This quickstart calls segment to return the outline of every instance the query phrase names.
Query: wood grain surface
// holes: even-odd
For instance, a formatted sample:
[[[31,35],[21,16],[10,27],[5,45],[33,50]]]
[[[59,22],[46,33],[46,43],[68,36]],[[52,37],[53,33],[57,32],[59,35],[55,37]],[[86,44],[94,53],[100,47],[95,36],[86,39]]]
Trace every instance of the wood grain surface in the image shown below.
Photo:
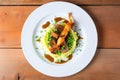
[[[120,4],[120,0],[0,0],[0,5],[40,5],[53,1],[64,1],[74,3],[78,5],[119,5]]]
[[[120,78],[120,60],[120,49],[98,49],[96,52],[96,54],[91,63],[83,70],[81,72],[69,77],[63,78],[54,78],[46,76],[41,73],[37,72],[36,70],[32,68],[26,60],[23,54],[21,49],[0,49],[0,80],[57,80],[55,79],[60,80],[119,80]],[[38,64],[41,66],[42,66],[42,64]]]
[[[99,37],[98,44],[98,48],[120,48],[120,6],[80,6],[88,12],[93,19],[96,25],[96,26],[98,33],[98,39]],[[0,48],[21,48],[21,42],[20,44],[21,34],[22,28],[25,21],[29,14],[35,9],[40,6],[37,6],[6,6],[1,6],[0,9]]]
[[[20,43],[21,39],[21,33],[23,25],[26,19],[31,12],[36,8],[38,7],[34,6],[30,7],[32,6],[27,7],[29,6],[25,7],[27,6],[15,6],[17,7],[11,6],[1,6],[0,9],[0,47],[8,47],[6,48],[10,47],[14,48],[18,47],[16,48],[20,47],[21,43],[20,45],[21,41]]]

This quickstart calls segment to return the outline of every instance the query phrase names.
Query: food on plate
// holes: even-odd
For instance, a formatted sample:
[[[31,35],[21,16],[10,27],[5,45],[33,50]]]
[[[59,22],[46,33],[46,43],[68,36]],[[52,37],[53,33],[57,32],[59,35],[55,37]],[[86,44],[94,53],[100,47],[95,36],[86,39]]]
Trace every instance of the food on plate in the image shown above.
[[[72,55],[76,47],[77,42],[78,38],[78,37],[77,33],[73,30],[74,25],[74,21],[72,15],[72,13],[68,13],[68,17],[67,18],[57,17],[54,18],[54,24],[49,22],[48,20],[44,25],[43,23],[43,27],[42,25],[43,29],[47,28],[47,30],[45,34],[41,39],[41,42],[40,43],[43,48],[44,48],[45,52],[44,57],[50,61],[51,62],[55,62],[53,63],[59,64],[64,63],[70,60],[71,58],[72,60],[72,56],[74,55]]]

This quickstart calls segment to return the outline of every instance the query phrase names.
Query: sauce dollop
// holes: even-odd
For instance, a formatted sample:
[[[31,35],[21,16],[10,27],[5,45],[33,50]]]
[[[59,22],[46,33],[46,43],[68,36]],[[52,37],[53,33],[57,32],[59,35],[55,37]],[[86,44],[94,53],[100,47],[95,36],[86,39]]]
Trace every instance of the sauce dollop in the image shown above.
[[[54,58],[52,57],[48,54],[44,54],[45,58],[49,60],[50,62],[54,62]]]
[[[50,22],[48,20],[46,23],[42,25],[42,27],[43,29],[47,28],[50,24]]]
[[[55,20],[53,21],[57,22],[63,20],[64,20],[64,23],[68,23],[69,21],[64,18],[61,17],[57,17],[53,19]]]

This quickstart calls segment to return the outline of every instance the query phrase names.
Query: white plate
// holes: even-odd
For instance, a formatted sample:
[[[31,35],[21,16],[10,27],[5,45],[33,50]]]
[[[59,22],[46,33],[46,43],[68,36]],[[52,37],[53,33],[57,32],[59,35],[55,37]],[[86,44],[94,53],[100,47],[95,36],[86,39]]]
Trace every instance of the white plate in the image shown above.
[[[34,68],[38,71],[46,75],[54,77],[64,77],[72,75],[82,70],[89,64],[93,57],[95,53],[97,45],[97,33],[94,22],[93,21],[89,15],[81,8],[71,3],[65,2],[52,2],[45,4],[39,7],[30,14],[25,23],[23,27],[21,38],[22,49],[27,60],[32,66]],[[73,58],[68,62],[64,64],[58,64],[60,65],[55,64],[51,64],[45,61],[42,57],[42,51],[34,48],[39,47],[39,46],[34,40],[34,36],[38,34],[38,33],[41,28],[41,24],[42,24],[46,21],[50,20],[54,16],[59,16],[64,17],[68,12],[72,12],[75,22],[76,20],[77,27],[81,28],[81,34],[83,38],[84,38],[83,43],[82,51],[79,51],[79,53],[75,52]]]

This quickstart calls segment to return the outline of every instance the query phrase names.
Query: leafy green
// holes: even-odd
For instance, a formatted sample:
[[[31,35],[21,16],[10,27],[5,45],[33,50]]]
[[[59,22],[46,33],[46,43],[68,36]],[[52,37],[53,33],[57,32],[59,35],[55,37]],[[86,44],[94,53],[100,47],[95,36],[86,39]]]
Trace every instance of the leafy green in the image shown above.
[[[60,31],[59,30],[55,28],[54,31],[55,33],[60,34]]]
[[[65,48],[65,46],[61,46],[61,49],[64,50]]]
[[[74,37],[71,31],[68,33],[68,36],[66,42],[69,49],[69,51],[72,47],[74,41]]]
[[[53,28],[50,28],[46,35],[46,40],[45,41],[48,47],[50,47],[50,43],[49,45],[51,38],[52,40],[51,33],[54,32]]]
[[[59,50],[58,50],[55,52],[59,55],[61,55],[61,51]]]
[[[38,38],[40,36],[35,36],[35,38]]]
[[[49,43],[51,39],[52,39],[50,34],[52,33],[50,32],[47,33],[46,42],[49,47]]]

